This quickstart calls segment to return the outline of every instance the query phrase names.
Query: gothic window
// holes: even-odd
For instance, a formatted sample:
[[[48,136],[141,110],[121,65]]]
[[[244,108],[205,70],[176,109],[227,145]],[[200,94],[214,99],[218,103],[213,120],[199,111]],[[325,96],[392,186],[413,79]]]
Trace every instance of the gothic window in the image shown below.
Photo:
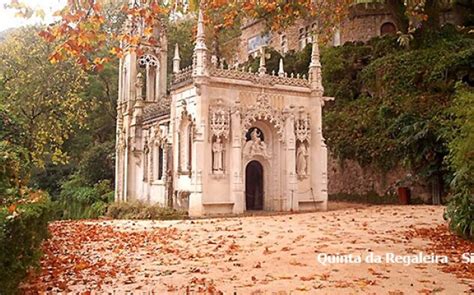
[[[268,45],[270,42],[271,37],[270,33],[267,33],[263,35],[259,35],[249,38],[247,41],[247,50],[248,54],[252,54],[252,55],[257,52],[257,54],[261,46]]]
[[[164,160],[164,154],[163,149],[160,145],[158,148],[158,165],[157,178],[158,180],[162,180],[163,178],[163,174],[164,166],[163,168]]]
[[[313,43],[312,42],[311,30],[312,30],[310,26],[306,26],[305,29],[305,35],[306,41],[306,45],[309,44]]]
[[[306,45],[306,34],[304,26],[303,28],[302,26],[299,30],[299,46],[300,50],[304,49],[304,48]]]
[[[145,81],[144,82],[145,87],[144,88],[144,94],[145,100],[150,101],[155,101],[157,90],[158,84],[159,86],[158,80],[159,74],[158,76],[158,71],[159,63],[156,57],[152,55],[145,55],[140,57],[138,61],[139,65]]]
[[[192,155],[192,148],[193,136],[192,132],[193,128],[192,129],[192,124],[189,124],[187,129],[188,129],[187,135],[188,137],[187,142],[188,140],[188,151],[187,149],[188,155],[188,163],[187,171],[191,171]]]
[[[162,180],[164,173],[164,165],[166,165],[164,149],[166,145],[166,135],[161,128],[163,126],[155,126],[152,133],[153,142],[152,149],[153,149],[152,154],[153,158],[149,161],[154,164],[150,171],[150,178],[154,180]]]
[[[385,22],[381,27],[381,34],[382,36],[387,35],[392,35],[396,34],[397,28],[396,30],[396,26],[393,23],[389,22]]]
[[[185,174],[191,172],[192,154],[193,130],[193,124],[189,115],[184,110],[181,122],[178,137],[179,155],[178,160],[179,158],[179,171]]]
[[[127,64],[124,64],[123,67],[122,86],[122,101],[124,102],[128,100],[129,98],[130,84],[130,73]]]

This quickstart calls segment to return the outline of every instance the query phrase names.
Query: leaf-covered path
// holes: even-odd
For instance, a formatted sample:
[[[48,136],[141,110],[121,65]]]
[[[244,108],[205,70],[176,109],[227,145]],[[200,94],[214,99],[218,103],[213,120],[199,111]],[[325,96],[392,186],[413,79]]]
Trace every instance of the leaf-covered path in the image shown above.
[[[474,264],[463,264],[458,261],[460,253],[474,252],[474,244],[462,241],[447,234],[442,217],[443,208],[428,206],[374,206],[363,208],[342,209],[333,211],[301,214],[232,218],[222,218],[180,221],[89,221],[55,222],[50,225],[52,236],[45,244],[41,273],[31,276],[22,289],[27,293],[41,291],[58,292],[62,291],[83,292],[91,291],[123,293],[128,290],[137,293],[151,291],[155,294],[196,293],[254,294],[274,293],[283,294],[315,293],[320,294],[408,294],[423,293],[461,294],[473,291]],[[409,266],[393,263],[371,264],[333,264],[323,265],[316,260],[319,253],[359,255],[364,258],[371,253],[385,256],[387,252],[399,255],[413,255],[421,251],[428,255],[434,250],[437,255],[451,255],[450,265],[413,264]]]

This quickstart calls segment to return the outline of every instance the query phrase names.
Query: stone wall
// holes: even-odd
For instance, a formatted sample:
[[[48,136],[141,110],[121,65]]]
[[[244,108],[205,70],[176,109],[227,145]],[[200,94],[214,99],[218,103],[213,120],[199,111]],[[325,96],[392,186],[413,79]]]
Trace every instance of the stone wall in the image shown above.
[[[389,24],[393,26],[392,34],[399,30],[397,23],[393,15],[385,8],[383,4],[373,3],[371,4],[359,4],[351,7],[348,18],[343,21],[334,36],[333,45],[342,45],[347,42],[361,41],[365,42],[374,37],[382,36],[382,25]],[[249,53],[248,48],[248,44],[251,39],[261,35],[265,30],[265,25],[263,21],[248,21],[248,22],[242,26],[242,32],[237,42],[229,42],[229,46],[232,50],[226,53],[226,59],[232,63],[237,62],[242,63],[247,61]],[[286,51],[294,50],[296,51],[301,50],[300,37],[302,29],[305,36],[307,29],[311,30],[315,22],[313,18],[307,20],[299,20],[293,25],[289,27],[282,32],[273,32],[269,33],[269,39],[267,44],[284,55],[284,50],[282,47],[282,35],[286,36]],[[443,24],[447,23],[460,24],[460,16],[454,11],[450,10],[442,13],[439,20]],[[237,52],[234,48],[238,44]],[[311,35],[309,31],[308,38]]]
[[[346,160],[342,162],[329,153],[328,164],[328,193],[330,196],[339,194],[350,195],[359,195],[376,194],[382,196],[395,192],[398,182],[406,177],[410,173],[406,169],[400,168],[394,169],[386,173],[382,173],[376,169],[369,167],[362,168],[357,162]],[[429,187],[422,184],[416,184],[410,187],[412,198],[417,198],[429,203],[431,197]]]
[[[281,32],[269,32],[269,38],[267,45],[284,54],[285,50],[282,46],[282,36],[284,36],[286,47],[286,51],[292,51],[290,50],[299,51],[300,49],[300,29],[306,30],[306,28],[310,29],[315,21],[308,20],[298,20],[294,25],[287,28]],[[262,36],[262,32],[265,32],[265,25],[263,21],[254,21],[246,23],[242,28],[242,32],[239,38],[239,45],[235,54],[234,58],[240,63],[242,63],[248,60],[248,55],[251,54],[248,47],[249,41],[253,38]],[[310,37],[311,33],[307,35]],[[232,63],[236,61],[233,59]]]
[[[381,36],[381,29],[383,24],[390,23],[395,25],[394,20],[391,15],[387,14],[378,14],[376,15],[367,15],[355,17],[343,22],[340,32],[341,44],[348,42],[359,41],[367,41],[372,38],[377,36]]]

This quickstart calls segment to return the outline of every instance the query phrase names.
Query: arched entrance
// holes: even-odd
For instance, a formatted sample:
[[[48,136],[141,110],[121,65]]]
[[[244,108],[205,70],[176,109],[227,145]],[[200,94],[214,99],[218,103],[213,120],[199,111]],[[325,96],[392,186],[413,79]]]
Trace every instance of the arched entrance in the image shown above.
[[[264,181],[263,167],[259,162],[254,160],[248,163],[246,167],[245,176],[245,182],[246,206],[246,210],[263,210],[264,200],[264,186],[263,179]]]
[[[393,23],[389,22],[385,22],[381,27],[381,34],[382,36],[389,35],[395,35],[397,31],[396,27]]]

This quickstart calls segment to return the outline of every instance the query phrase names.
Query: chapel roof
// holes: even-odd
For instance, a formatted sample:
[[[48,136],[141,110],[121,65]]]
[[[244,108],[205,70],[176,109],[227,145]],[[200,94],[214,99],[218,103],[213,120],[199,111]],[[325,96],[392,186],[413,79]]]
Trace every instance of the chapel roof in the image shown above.
[[[151,104],[147,106],[144,108],[143,117],[144,121],[148,121],[161,117],[170,115],[171,100],[171,96],[165,96],[160,99],[157,103]]]

